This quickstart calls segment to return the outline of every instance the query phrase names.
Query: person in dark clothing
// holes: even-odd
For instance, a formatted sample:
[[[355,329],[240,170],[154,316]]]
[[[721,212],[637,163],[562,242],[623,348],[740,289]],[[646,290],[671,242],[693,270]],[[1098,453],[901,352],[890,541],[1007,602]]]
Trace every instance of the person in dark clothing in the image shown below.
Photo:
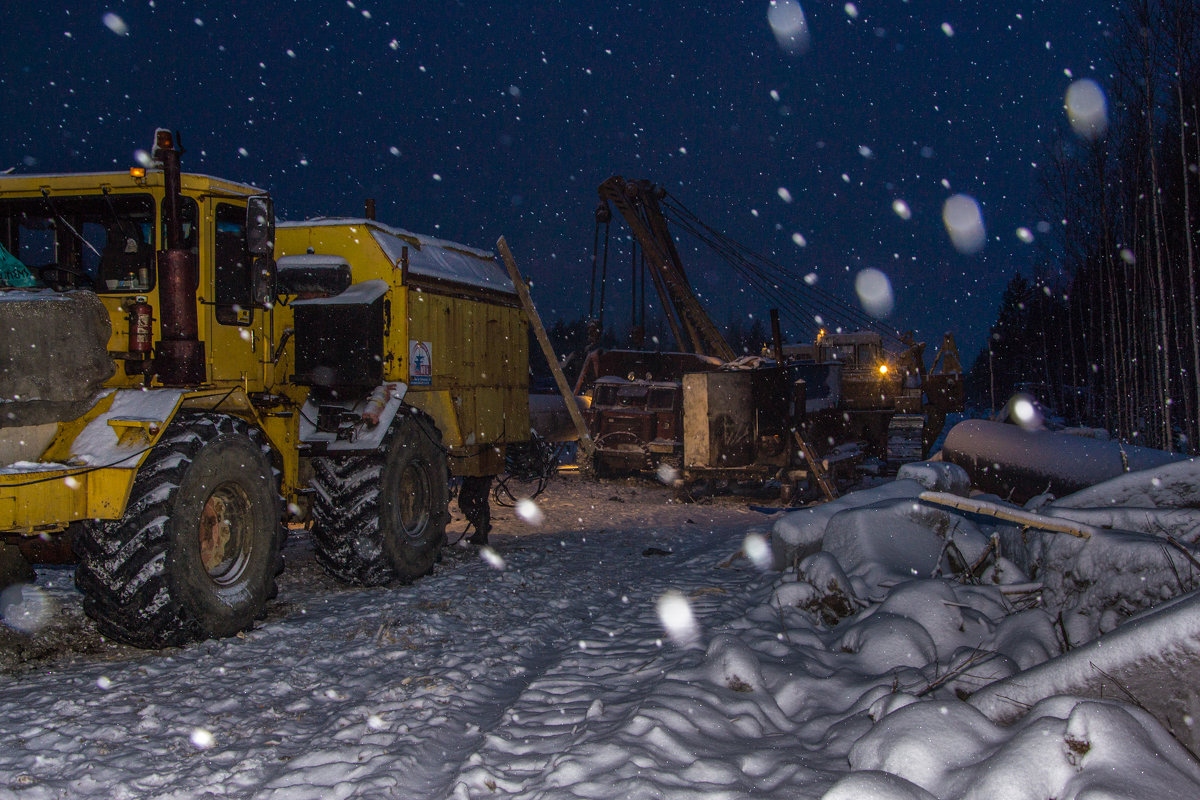
[[[489,497],[493,475],[467,476],[463,478],[458,497],[459,506],[467,520],[476,529],[467,542],[477,545],[486,545],[488,541],[488,534],[491,528]]]

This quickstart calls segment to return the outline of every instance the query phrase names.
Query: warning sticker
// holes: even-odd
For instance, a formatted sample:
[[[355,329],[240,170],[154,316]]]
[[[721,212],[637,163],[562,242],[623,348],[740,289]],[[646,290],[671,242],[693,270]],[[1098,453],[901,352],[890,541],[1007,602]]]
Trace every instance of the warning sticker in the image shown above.
[[[410,340],[409,347],[409,384],[416,386],[429,386],[432,382],[432,343]]]

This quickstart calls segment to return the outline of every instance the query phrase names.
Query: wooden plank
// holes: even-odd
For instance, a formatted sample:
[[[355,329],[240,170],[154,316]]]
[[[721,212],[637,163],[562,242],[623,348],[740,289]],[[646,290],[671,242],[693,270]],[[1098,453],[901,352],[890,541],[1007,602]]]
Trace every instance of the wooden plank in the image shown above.
[[[1098,529],[1092,526],[1063,519],[1038,514],[985,501],[981,501],[941,492],[925,491],[918,496],[920,500],[966,512],[991,517],[1033,529],[1066,533],[1084,539],[1090,538]]]
[[[590,459],[594,453],[594,445],[573,393],[568,385],[543,324],[534,305],[527,286],[521,276],[505,239],[502,235],[497,242],[497,247],[505,263],[514,286],[528,315],[536,337],[548,362],[566,406],[579,434],[579,445],[585,456]]]
[[[837,491],[824,468],[816,458],[810,447],[798,431],[793,431],[794,437],[810,468],[817,481],[818,485],[828,500],[833,500],[837,498]]]

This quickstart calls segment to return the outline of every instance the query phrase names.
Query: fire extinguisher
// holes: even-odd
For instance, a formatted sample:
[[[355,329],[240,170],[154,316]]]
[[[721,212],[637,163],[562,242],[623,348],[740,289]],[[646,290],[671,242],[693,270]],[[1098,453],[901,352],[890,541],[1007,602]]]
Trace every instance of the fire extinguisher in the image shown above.
[[[152,308],[145,299],[138,297],[129,307],[129,349],[131,353],[147,357],[151,351],[153,334],[152,323]]]

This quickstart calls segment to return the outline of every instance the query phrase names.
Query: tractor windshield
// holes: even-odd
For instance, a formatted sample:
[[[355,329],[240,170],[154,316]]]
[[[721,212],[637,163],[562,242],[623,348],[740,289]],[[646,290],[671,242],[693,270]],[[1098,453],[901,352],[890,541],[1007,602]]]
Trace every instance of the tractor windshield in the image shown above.
[[[152,288],[154,277],[154,202],[150,195],[49,196],[0,200],[0,287],[29,287],[43,284],[58,289],[91,288],[99,292],[144,292]]]

